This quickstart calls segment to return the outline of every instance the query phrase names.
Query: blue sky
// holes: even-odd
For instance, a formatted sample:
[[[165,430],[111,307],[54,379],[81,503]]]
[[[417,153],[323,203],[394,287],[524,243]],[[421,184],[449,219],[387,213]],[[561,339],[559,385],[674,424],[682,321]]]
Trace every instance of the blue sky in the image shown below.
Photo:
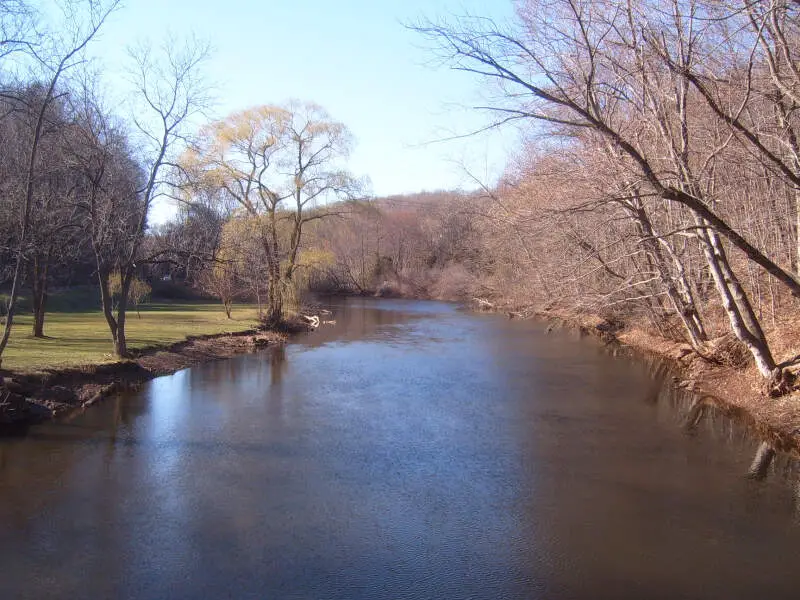
[[[479,1],[469,0],[264,0],[233,0],[210,2],[183,0],[130,0],[113,16],[92,48],[109,74],[118,69],[125,55],[124,47],[143,39],[158,43],[169,34],[180,37],[192,34],[210,41],[215,51],[206,71],[209,79],[218,85],[214,111],[217,117],[252,105],[278,103],[293,98],[317,102],[350,128],[357,142],[349,165],[355,175],[370,177],[375,195],[471,186],[459,162],[483,179],[497,177],[516,138],[515,132],[495,133],[447,143],[438,140],[471,131],[487,123],[487,117],[470,109],[481,101],[479,80],[435,64],[423,38],[402,25],[422,18],[469,12],[508,21],[514,12],[511,0]]]

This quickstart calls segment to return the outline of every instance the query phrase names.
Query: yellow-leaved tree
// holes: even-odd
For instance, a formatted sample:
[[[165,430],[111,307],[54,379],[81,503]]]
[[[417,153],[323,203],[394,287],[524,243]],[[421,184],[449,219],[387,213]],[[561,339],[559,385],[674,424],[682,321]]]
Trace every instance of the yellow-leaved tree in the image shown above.
[[[284,301],[296,297],[297,284],[296,280],[304,225],[310,221],[342,213],[342,201],[354,198],[360,189],[359,182],[343,167],[351,148],[351,135],[343,124],[332,119],[325,110],[316,104],[293,101],[283,106],[260,106],[236,112],[203,128],[194,147],[183,155],[181,165],[190,186],[214,187],[221,201],[235,201],[247,215],[256,219],[259,226],[258,237],[266,264],[267,322],[276,323],[284,317]]]

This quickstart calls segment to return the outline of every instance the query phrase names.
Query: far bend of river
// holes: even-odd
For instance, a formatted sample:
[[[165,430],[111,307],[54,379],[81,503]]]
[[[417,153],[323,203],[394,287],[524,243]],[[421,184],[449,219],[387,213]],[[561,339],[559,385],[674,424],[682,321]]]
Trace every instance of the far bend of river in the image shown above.
[[[797,465],[783,458],[762,483],[744,477],[758,443],[720,415],[710,415],[693,435],[680,427],[688,400],[654,378],[645,362],[613,356],[596,342],[563,332],[545,333],[543,324],[461,313],[448,305],[428,302],[355,300],[333,307],[336,322],[281,348],[197,367],[151,381],[142,390],[106,402],[68,421],[33,428],[26,438],[0,440],[0,599],[209,599],[702,599],[800,598],[800,514],[797,495]]]

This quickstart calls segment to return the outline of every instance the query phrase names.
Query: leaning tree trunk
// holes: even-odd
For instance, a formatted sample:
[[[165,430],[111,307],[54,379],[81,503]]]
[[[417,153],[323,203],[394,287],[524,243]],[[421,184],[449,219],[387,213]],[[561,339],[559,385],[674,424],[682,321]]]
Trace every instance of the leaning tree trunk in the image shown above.
[[[659,241],[666,252],[671,258],[676,271],[675,280],[679,288],[679,293],[688,306],[692,308],[690,316],[702,340],[708,339],[706,330],[698,309],[694,291],[687,277],[685,266],[675,252],[671,245],[664,239],[660,237]]]
[[[642,236],[641,242],[647,254],[651,259],[674,310],[680,319],[688,336],[691,346],[696,350],[703,351],[703,342],[707,341],[707,336],[693,298],[683,287],[679,279],[674,276],[671,269],[667,258],[647,212],[639,200],[636,205],[625,205],[629,213],[637,223]],[[671,253],[672,261],[678,264],[679,270],[683,270],[678,257]]]
[[[696,216],[696,222],[700,229],[701,246],[734,334],[747,348],[754,359],[757,367],[763,377],[770,378],[775,375],[776,365],[762,330],[757,320],[747,297],[730,266],[718,235],[701,216]]]

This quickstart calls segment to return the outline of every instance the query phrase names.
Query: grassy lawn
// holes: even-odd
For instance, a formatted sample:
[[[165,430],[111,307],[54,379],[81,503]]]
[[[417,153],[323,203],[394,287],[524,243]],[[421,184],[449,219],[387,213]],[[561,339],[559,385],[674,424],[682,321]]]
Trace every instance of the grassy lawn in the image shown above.
[[[103,315],[99,310],[81,312],[68,310],[49,312],[45,318],[45,340],[31,337],[32,318],[29,314],[16,317],[11,338],[3,357],[3,368],[14,370],[32,370],[109,362],[113,361],[111,336]],[[126,327],[129,348],[133,349],[160,344],[168,344],[180,341],[191,335],[213,334],[245,330],[256,326],[257,308],[253,305],[235,305],[232,315],[233,319],[227,319],[221,305],[196,303],[157,303],[141,306],[141,319],[134,310],[128,313]]]

